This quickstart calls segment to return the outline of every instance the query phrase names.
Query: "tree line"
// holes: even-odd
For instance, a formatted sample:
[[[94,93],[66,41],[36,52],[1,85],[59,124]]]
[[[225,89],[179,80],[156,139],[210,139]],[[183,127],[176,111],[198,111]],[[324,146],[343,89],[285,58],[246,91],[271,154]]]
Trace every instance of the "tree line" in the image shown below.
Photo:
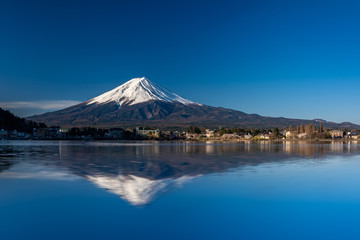
[[[15,131],[21,132],[32,133],[33,129],[36,128],[46,128],[47,126],[43,123],[38,123],[34,121],[30,120],[27,120],[23,118],[18,117],[11,113],[10,111],[6,110],[0,108],[0,129],[3,129],[8,131],[12,131],[17,130]]]
[[[321,122],[320,123],[318,127],[316,127],[314,123],[311,123],[304,126],[303,124],[294,127],[294,128],[290,125],[288,130],[293,134],[299,134],[306,133],[306,138],[314,139],[315,138],[330,138],[329,129],[325,128]]]

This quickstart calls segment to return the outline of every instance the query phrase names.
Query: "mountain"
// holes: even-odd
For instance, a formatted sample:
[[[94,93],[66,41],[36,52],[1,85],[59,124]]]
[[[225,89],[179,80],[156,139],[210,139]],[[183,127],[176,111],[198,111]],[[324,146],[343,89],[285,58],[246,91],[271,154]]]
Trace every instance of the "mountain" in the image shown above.
[[[33,121],[18,117],[11,113],[10,111],[6,110],[0,108],[0,129],[8,130],[11,131],[16,130],[20,132],[27,132],[32,133],[33,129],[33,128],[46,127],[46,125],[42,123],[37,123]]]
[[[346,122],[340,124],[317,119],[311,120],[265,117],[255,114],[247,114],[240,111],[218,107],[214,107],[201,104],[185,99],[176,94],[165,89],[155,83],[144,77],[142,78],[135,78],[114,89],[94,98],[80,104],[58,111],[27,117],[31,120],[41,121],[51,125],[60,125],[64,127],[81,126],[114,127],[124,127],[147,126],[161,128],[185,128],[191,125],[207,127],[235,127],[252,128],[256,127],[260,128],[285,127],[303,124],[313,123],[317,125],[321,122],[326,126],[334,128],[345,128],[360,129],[359,125]]]
[[[152,82],[148,78],[142,77],[144,78],[135,78],[116,88],[99,96],[92,99],[87,102],[87,105],[96,104],[101,104],[116,103],[119,107],[127,105],[129,106],[151,101],[158,101],[172,103],[179,103],[187,105],[195,104],[196,105],[201,105],[199,104],[183,98],[178,95],[167,90]]]

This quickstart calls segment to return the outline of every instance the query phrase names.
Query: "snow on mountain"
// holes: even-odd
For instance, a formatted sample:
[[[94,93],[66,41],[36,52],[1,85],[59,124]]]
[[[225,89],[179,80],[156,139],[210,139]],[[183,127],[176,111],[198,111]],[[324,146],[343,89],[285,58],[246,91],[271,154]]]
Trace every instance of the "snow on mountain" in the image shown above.
[[[27,119],[45,123],[50,126],[76,127],[91,126],[113,128],[118,127],[129,128],[133,128],[137,126],[149,126],[162,129],[179,128],[185,129],[191,126],[203,126],[207,128],[216,128],[220,126],[229,127],[256,128],[286,128],[290,125],[294,126],[302,124],[308,124],[313,123],[318,125],[322,120],[312,120],[265,117],[255,114],[247,114],[240,111],[219,107],[215,107],[199,104],[183,98],[178,95],[163,88],[143,77],[144,78],[135,78],[112,90],[88,101],[61,110],[28,117]],[[325,127],[334,128],[341,128],[360,129],[359,125],[348,123],[323,122]]]
[[[159,193],[164,192],[168,189],[172,187],[181,187],[183,183],[202,175],[192,176],[184,176],[175,179],[169,178],[158,180],[152,180],[145,178],[132,175],[120,175],[116,177],[111,177],[98,175],[96,176],[87,176],[86,178],[100,187],[106,189],[111,192],[119,196],[133,205],[142,205],[147,204],[153,200]]]
[[[123,105],[132,105],[140,103],[154,100],[158,101],[171,102],[178,102],[186,105],[191,104],[201,105],[197,103],[183,98],[178,95],[167,90],[152,82],[148,79],[144,77],[140,78],[134,78],[120,86],[88,101],[87,105],[94,104],[101,104],[105,103],[116,102],[120,107]]]

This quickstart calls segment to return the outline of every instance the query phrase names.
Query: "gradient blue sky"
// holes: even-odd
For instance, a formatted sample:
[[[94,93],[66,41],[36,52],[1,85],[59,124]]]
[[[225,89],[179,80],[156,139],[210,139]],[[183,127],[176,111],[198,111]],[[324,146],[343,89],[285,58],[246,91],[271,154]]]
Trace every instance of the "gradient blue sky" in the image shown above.
[[[298,118],[321,118],[334,121],[351,121],[360,124],[360,113],[358,109],[358,90],[360,86],[360,3],[355,1],[201,1],[10,1],[0,1],[0,101],[18,114],[25,115],[51,109],[50,104],[73,103],[70,101],[85,101],[117,86],[134,77],[144,76],[184,97],[207,105],[220,106],[268,116],[280,116]],[[19,102],[29,106],[29,111],[16,107]]]

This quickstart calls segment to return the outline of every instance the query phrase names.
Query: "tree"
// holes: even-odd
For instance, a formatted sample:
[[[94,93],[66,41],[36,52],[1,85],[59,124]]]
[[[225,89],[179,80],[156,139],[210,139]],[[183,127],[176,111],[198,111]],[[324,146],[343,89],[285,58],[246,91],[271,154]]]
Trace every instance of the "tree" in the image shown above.
[[[275,138],[279,138],[280,134],[280,132],[278,128],[275,128],[273,134],[273,135]]]
[[[196,133],[198,134],[202,132],[201,131],[200,128],[192,126],[191,125],[188,131],[188,132],[193,134]]]
[[[305,130],[303,124],[301,124],[300,127],[300,133],[305,133]]]
[[[313,137],[314,139],[315,131],[315,125],[312,123],[305,126],[305,132],[307,133],[307,137],[312,139]]]
[[[256,135],[260,134],[261,131],[258,129],[253,129],[251,132],[251,134],[254,136],[258,136]]]
[[[323,125],[321,121],[319,127],[319,132],[322,133],[323,131]]]
[[[0,129],[2,129],[10,131],[16,130],[21,132],[25,132],[32,133],[34,128],[46,128],[46,125],[43,123],[38,123],[34,121],[30,120],[28,120],[16,116],[9,111],[8,110],[4,110],[0,108]]]

